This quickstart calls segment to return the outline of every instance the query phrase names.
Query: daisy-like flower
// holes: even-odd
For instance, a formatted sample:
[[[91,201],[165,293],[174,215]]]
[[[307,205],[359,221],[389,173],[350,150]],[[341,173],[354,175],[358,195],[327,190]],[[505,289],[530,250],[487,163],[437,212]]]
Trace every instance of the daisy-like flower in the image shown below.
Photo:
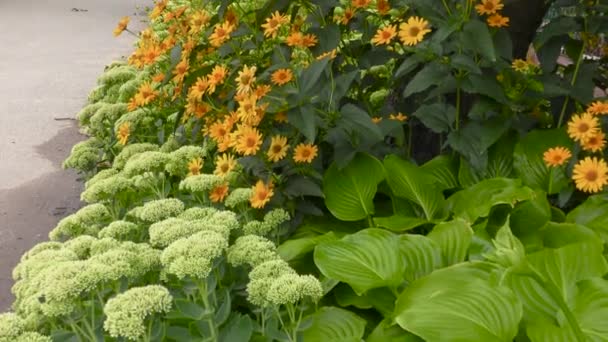
[[[354,8],[363,8],[367,7],[371,4],[371,0],[351,0],[351,3]]]
[[[143,53],[141,57],[143,63],[148,65],[151,64],[155,63],[158,58],[159,57],[163,54],[163,50],[157,45],[154,44],[149,46],[143,51]]]
[[[316,46],[318,42],[318,38],[313,34],[307,34],[302,37],[302,47],[308,47],[308,48]]]
[[[214,174],[222,177],[226,176],[236,168],[237,162],[231,154],[222,154],[217,157],[216,162],[216,167],[214,171]]]
[[[580,115],[574,115],[568,124],[568,133],[571,138],[576,141],[581,143],[593,136],[597,134],[599,130],[599,120],[595,117],[588,113],[584,113]]]
[[[402,43],[409,46],[412,46],[416,45],[422,41],[425,35],[431,32],[428,21],[419,17],[413,16],[415,17],[410,17],[406,23],[402,23],[399,28],[399,37]]]
[[[210,44],[214,47],[219,47],[227,41],[229,40],[230,36],[234,29],[234,26],[227,21],[226,21],[221,24],[217,24],[214,28],[213,33],[209,37]]]
[[[208,89],[210,85],[206,77],[199,77],[195,83],[189,90],[189,98],[193,98],[197,100],[201,100],[202,97]]]
[[[161,0],[163,1],[158,1],[152,11],[150,12],[149,17],[152,20],[160,16],[164,10],[165,10],[168,3],[168,0]]]
[[[190,32],[193,33],[199,33],[209,22],[211,18],[208,12],[204,10],[200,10],[192,14],[189,21],[190,25]]]
[[[508,27],[509,25],[510,19],[499,14],[494,14],[487,18],[487,22],[490,27],[497,27],[495,28]]]
[[[237,152],[245,156],[254,155],[257,153],[261,146],[263,139],[262,135],[260,133],[256,128],[247,126],[242,126],[237,133],[236,145],[235,148]]]
[[[213,188],[209,194],[209,199],[214,203],[218,203],[223,202],[226,197],[228,194],[228,184],[225,183],[220,185]]]
[[[239,119],[244,123],[248,125],[252,125],[258,121],[257,113],[257,96],[253,93],[243,97],[242,99],[238,101],[239,107],[237,111]]]
[[[117,25],[113,32],[114,36],[116,37],[122,34],[122,32],[126,30],[130,21],[130,17],[126,16],[122,18],[121,19]]]
[[[287,143],[287,138],[279,135],[272,137],[271,141],[270,146],[267,152],[268,160],[272,162],[277,162],[281,160],[286,156],[289,149],[289,145]]]
[[[165,74],[161,72],[157,74],[152,77],[152,81],[156,83],[160,83],[164,81],[165,77]]]
[[[569,149],[564,147],[558,146],[556,147],[550,148],[546,151],[545,151],[543,155],[543,159],[547,167],[555,167],[560,166],[567,162],[572,155]]]
[[[252,194],[250,200],[251,207],[259,209],[263,208],[270,200],[274,194],[272,182],[265,184],[262,180],[258,180],[256,184],[252,189]]]
[[[242,70],[238,72],[237,83],[237,93],[239,94],[248,93],[252,91],[253,84],[256,80],[255,74],[257,70],[256,66],[249,67],[246,65],[244,65]]]
[[[260,99],[266,96],[272,89],[270,85],[264,84],[260,84],[255,88],[254,92],[258,99]]]
[[[504,8],[504,4],[502,4],[501,0],[482,0],[481,3],[475,6],[476,11],[481,15],[491,15]]]
[[[394,25],[389,25],[378,30],[375,36],[371,39],[372,44],[379,46],[380,45],[386,44],[390,44],[393,39],[397,36],[397,27]]]
[[[183,81],[189,70],[189,63],[188,59],[182,59],[175,67],[174,71],[173,72],[174,76],[173,80],[174,80],[179,83],[183,82]]]
[[[389,119],[401,122],[405,122],[408,118],[408,117],[400,112],[396,114],[391,114],[389,117]]]
[[[208,134],[215,142],[219,143],[225,139],[229,135],[230,131],[229,127],[222,122],[218,121],[214,123],[206,130],[205,134]]]
[[[608,102],[600,101],[595,101],[597,102],[593,102],[587,109],[587,112],[594,115],[607,115],[608,113]]]
[[[158,95],[158,92],[154,90],[152,84],[149,82],[144,82],[140,87],[137,94],[135,96],[135,101],[138,106],[139,107],[144,106],[155,100]]]
[[[605,147],[606,145],[605,134],[601,131],[596,134],[590,137],[583,141],[582,146],[583,149],[587,151],[596,152],[602,151]]]
[[[129,122],[125,122],[119,126],[117,133],[117,138],[119,142],[123,146],[127,144],[128,139],[130,135],[131,128]]]
[[[303,44],[304,34],[298,31],[292,31],[290,35],[285,38],[285,42],[288,46],[293,47],[301,47]]]
[[[294,156],[293,158],[296,163],[311,163],[316,158],[318,151],[318,147],[313,144],[307,144],[301,143],[295,147]]]
[[[349,7],[345,9],[343,14],[335,16],[334,20],[338,23],[345,25],[347,25],[351,21],[354,16],[356,12],[356,8]]]
[[[201,167],[202,169],[203,162],[202,158],[198,157],[199,158],[195,158],[188,163],[187,167],[189,171],[188,176],[200,175]]]
[[[289,69],[279,69],[272,73],[271,79],[274,84],[280,86],[289,83],[293,78],[293,74],[291,70]]]
[[[376,124],[380,123],[383,119],[382,117],[373,117],[372,116],[371,121]]]
[[[377,0],[376,7],[379,14],[384,15],[388,14],[391,8],[389,3],[388,0]]]
[[[600,192],[607,183],[608,185],[608,166],[604,160],[593,157],[586,157],[585,159],[580,161],[575,165],[572,178],[575,182],[576,188],[584,192],[593,193]]]
[[[266,22],[260,26],[264,29],[264,36],[269,37],[276,38],[278,34],[279,30],[283,24],[289,23],[289,17],[281,15],[279,11],[275,11],[269,18],[266,18]]]
[[[212,70],[207,79],[207,80],[209,84],[209,91],[210,93],[214,93],[216,89],[217,86],[221,85],[224,81],[228,73],[228,69],[224,66],[220,65],[216,65]]]
[[[515,59],[512,63],[512,69],[518,72],[525,73],[526,73],[529,71],[530,67],[527,61],[522,59]]]
[[[325,58],[333,59],[337,57],[337,51],[338,50],[334,49],[333,50],[325,52],[320,55],[316,57],[316,60],[321,60]]]

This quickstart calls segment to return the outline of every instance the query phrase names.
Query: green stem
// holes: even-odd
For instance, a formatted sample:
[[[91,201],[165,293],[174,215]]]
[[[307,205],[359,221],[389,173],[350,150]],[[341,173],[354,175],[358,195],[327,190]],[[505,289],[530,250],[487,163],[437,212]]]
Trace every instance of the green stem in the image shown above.
[[[445,0],[442,0],[443,5],[446,10],[446,12],[449,13],[447,14],[451,16],[451,11],[448,5]]]
[[[574,72],[570,85],[573,86],[576,84],[580,70],[580,68],[584,59],[585,43],[583,40],[583,44],[581,48],[581,52],[579,55],[576,63]],[[569,103],[570,97],[569,95],[564,102],[560,115],[557,127],[559,128],[562,126],[566,111]]]
[[[368,224],[370,228],[374,228],[375,226],[374,222],[371,216],[372,215],[368,215],[367,220],[368,218]]]
[[[548,191],[547,195],[551,195],[552,191],[553,175],[553,167],[550,167],[549,170],[549,178]]]
[[[212,308],[210,309],[214,309],[214,308],[210,306],[208,295],[208,290],[206,280],[203,280],[199,285],[200,296],[203,302],[204,307],[207,309]],[[212,341],[218,341],[216,329],[215,324],[213,317],[206,319],[209,329],[211,335],[209,340]]]
[[[461,90],[460,86],[458,86],[456,94],[456,105],[455,124],[455,130],[458,131],[460,126],[460,121],[461,101]]]

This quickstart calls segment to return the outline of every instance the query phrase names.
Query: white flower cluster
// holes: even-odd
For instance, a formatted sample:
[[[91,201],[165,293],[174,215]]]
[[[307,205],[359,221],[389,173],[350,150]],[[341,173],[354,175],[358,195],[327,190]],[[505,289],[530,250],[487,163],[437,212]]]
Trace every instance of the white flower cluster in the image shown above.
[[[95,175],[85,182],[85,189],[86,189],[92,186],[97,182],[111,177],[117,175],[119,172],[119,170],[112,168],[111,169],[107,169],[99,171]]]
[[[227,197],[224,203],[228,208],[234,208],[243,203],[248,203],[251,197],[253,192],[251,188],[237,188],[232,191]]]
[[[111,238],[123,241],[132,240],[134,236],[139,236],[141,232],[142,228],[138,225],[132,222],[120,220],[113,222],[106,227],[101,230],[98,235],[99,238]]]
[[[95,114],[90,117],[89,128],[93,134],[102,136],[107,134],[107,129],[109,123],[113,128],[113,123],[120,117],[128,112],[127,104],[123,103],[104,103],[96,112]]]
[[[248,265],[255,268],[258,265],[267,261],[279,259],[279,257],[277,253],[275,244],[265,238],[255,235],[246,235],[237,238],[234,244],[229,249],[227,257],[229,263],[233,266]]]
[[[216,175],[208,174],[201,174],[189,177],[188,177],[181,181],[179,186],[180,190],[183,190],[194,193],[204,193],[208,192],[217,186],[221,185],[225,180],[221,177]]]
[[[102,143],[98,138],[90,138],[74,145],[68,158],[63,163],[63,168],[72,168],[81,171],[90,171],[95,168],[97,163],[101,160],[100,147]]]
[[[196,279],[203,279],[207,277],[212,269],[214,260],[223,254],[228,247],[228,241],[225,236],[219,233],[211,231],[203,231],[186,238],[180,239],[174,242],[164,250],[161,257],[161,261],[164,267],[163,271],[168,274],[172,274],[181,279],[188,277]]]
[[[184,212],[184,217],[194,219],[170,218],[152,224],[149,229],[150,245],[157,247],[165,247],[182,238],[185,238],[202,231],[213,231],[222,235],[225,239],[229,239],[231,231],[237,230],[240,226],[235,213],[228,211],[218,211],[214,209],[206,215],[197,215],[203,218],[199,219],[194,211]],[[203,208],[197,212],[203,214]]]
[[[28,332],[24,320],[14,313],[4,313],[0,315],[0,342],[51,342],[52,340],[47,336],[42,335],[36,332]]]
[[[147,151],[135,155],[128,159],[124,167],[123,174],[128,177],[132,177],[137,175],[141,175],[147,172],[157,173],[164,172],[165,166],[169,159],[168,153],[159,152],[155,151]]]
[[[129,144],[123,148],[119,154],[115,158],[112,166],[116,169],[120,169],[124,168],[128,160],[132,157],[143,152],[158,151],[159,147],[158,145],[147,143],[137,143],[133,144]]]
[[[172,198],[164,199],[151,201],[146,203],[143,207],[139,213],[139,218],[144,221],[151,222],[158,222],[170,217],[174,217],[180,214],[185,210],[185,206],[183,202],[178,199]]]
[[[183,177],[188,174],[188,163],[197,158],[205,159],[207,153],[207,148],[203,147],[191,145],[186,145],[174,151],[169,154],[169,160],[166,166],[166,170],[169,174],[177,176]]]
[[[129,191],[132,185],[132,181],[129,179],[119,174],[103,179],[95,181],[92,185],[88,186],[85,191],[81,195],[81,199],[87,203],[110,202],[120,194]]]
[[[286,210],[279,208],[270,211],[264,216],[264,220],[260,221],[254,220],[249,222],[243,226],[243,232],[247,234],[265,236],[276,229],[282,224],[290,220],[290,215]]]
[[[145,319],[152,315],[165,313],[171,310],[173,298],[166,288],[158,285],[151,285],[149,286],[132,288],[121,294],[109,300],[104,307],[104,312],[107,318],[104,323],[104,328],[113,338],[124,337],[131,340],[136,340],[145,334],[146,329],[145,324]]]
[[[97,111],[97,110],[103,106],[103,103],[96,103],[90,104],[86,106],[77,114],[77,118],[79,122],[80,126],[88,126],[90,119]]]
[[[186,210],[181,214],[177,217],[180,219],[187,220],[199,220],[208,218],[209,216],[218,212],[218,210],[212,207],[194,207]]]
[[[138,70],[131,66],[127,65],[118,65],[109,69],[100,76],[97,80],[99,85],[111,86],[119,83],[121,84],[126,82],[134,78],[138,75]]]
[[[109,222],[112,217],[106,207],[102,204],[97,203],[86,206],[75,213],[62,219],[54,229],[49,234],[49,238],[54,241],[57,241],[69,238],[74,238],[81,235],[92,235],[96,236],[99,230]]]

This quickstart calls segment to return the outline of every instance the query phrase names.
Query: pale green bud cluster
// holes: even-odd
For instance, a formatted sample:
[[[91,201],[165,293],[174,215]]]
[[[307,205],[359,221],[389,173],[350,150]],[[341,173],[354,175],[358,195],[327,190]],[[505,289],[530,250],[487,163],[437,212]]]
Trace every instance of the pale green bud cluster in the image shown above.
[[[316,302],[323,296],[323,291],[320,282],[315,277],[308,275],[284,274],[273,281],[267,293],[267,300],[274,305],[294,304],[306,298],[309,298]]]
[[[227,258],[229,263],[233,266],[248,265],[255,268],[258,265],[267,261],[279,259],[279,257],[276,252],[276,247],[274,243],[262,237],[255,235],[244,235],[246,236],[239,237],[229,249]]]
[[[113,123],[120,117],[128,112],[127,105],[123,103],[106,103],[102,105],[90,119],[89,129],[90,128],[92,132],[100,133],[100,134],[107,130],[108,124],[112,125],[113,128]]]
[[[53,341],[50,337],[42,335],[36,332],[26,332],[11,341],[14,342],[51,342]]]
[[[188,167],[188,163],[197,158],[204,159],[207,153],[206,148],[198,146],[186,145],[174,151],[169,154],[169,160],[166,166],[166,170],[169,174],[182,177],[186,176],[189,172]]]
[[[104,312],[107,318],[104,323],[104,328],[113,338],[124,337],[131,340],[136,340],[145,334],[146,329],[145,320],[148,316],[165,313],[171,310],[173,298],[167,289],[161,286],[154,285],[144,287],[132,288],[125,292],[116,296],[108,301],[104,308]]]
[[[128,177],[132,177],[136,175],[140,175],[149,172],[156,173],[164,171],[164,167],[168,160],[168,154],[162,152],[152,151],[147,151],[135,155],[129,159],[125,165],[123,172]]]
[[[63,248],[63,244],[59,242],[53,241],[46,241],[38,244],[34,246],[28,251],[21,256],[20,261],[24,261],[30,258],[43,251],[50,250],[58,250]]]
[[[168,218],[168,219],[152,224],[149,229],[150,240],[150,244],[157,247],[165,247],[180,239],[185,238],[202,231],[212,231],[220,234],[228,239],[230,235],[230,229],[225,223],[216,223],[210,220],[185,220],[174,218]]]
[[[217,186],[221,185],[224,181],[222,177],[216,175],[206,174],[199,174],[201,175],[190,176],[181,181],[179,186],[180,190],[187,191],[193,193],[204,193],[208,192]]]
[[[69,249],[48,249],[39,252],[29,257],[25,260],[20,262],[13,270],[12,274],[14,280],[30,278],[38,273],[43,269],[54,263],[60,263],[66,261],[71,261],[78,260],[78,255]]]
[[[103,106],[103,103],[102,103],[96,102],[98,103],[93,103],[86,106],[77,114],[77,118],[81,126],[87,126],[89,123],[90,118],[97,112],[97,110]]]
[[[85,182],[85,189],[86,189],[92,186],[97,182],[111,177],[116,175],[119,174],[119,170],[112,168],[108,169],[102,170],[96,173],[95,175]]]
[[[227,197],[224,203],[228,208],[234,208],[243,203],[248,203],[253,193],[251,188],[237,188],[232,191]]]
[[[203,279],[207,277],[212,269],[214,260],[223,254],[228,247],[228,241],[225,236],[219,233],[211,231],[203,231],[190,237],[177,240],[166,248],[163,252],[161,257],[161,261],[164,267],[163,271],[168,274],[172,274],[181,279],[188,277],[196,279]]]
[[[138,236],[141,232],[141,227],[134,223],[126,221],[118,220],[113,222],[109,225],[101,230],[98,235],[99,238],[111,238],[123,241],[127,240],[131,240],[133,237]]]
[[[89,92],[87,99],[90,104],[98,103],[100,101],[104,98],[106,91],[106,87],[104,86],[98,86]]]
[[[11,342],[25,331],[25,324],[19,316],[14,313],[4,313],[0,315],[0,342]]]
[[[180,148],[182,145],[175,136],[175,135],[171,134],[160,148],[160,151],[163,152],[167,153],[172,152]]]
[[[126,113],[116,120],[113,127],[115,132],[126,122],[128,122],[130,126],[130,131],[137,131],[139,125],[146,125],[152,123],[155,119],[152,117],[145,111],[141,109],[138,109],[133,111]]]
[[[268,290],[276,279],[285,274],[295,274],[295,271],[290,267],[288,263],[280,259],[267,261],[255,267],[249,274],[250,281],[247,286],[248,300],[254,305],[262,307],[266,307],[270,305],[270,302],[267,297]]]
[[[86,259],[90,256],[90,252],[92,245],[98,240],[91,236],[86,235],[82,235],[66,242],[63,245],[64,248],[70,250],[76,254],[79,259]]]
[[[243,228],[243,232],[246,234],[251,234],[256,235],[265,236],[277,228],[282,224],[290,220],[290,215],[286,210],[278,208],[279,209],[274,209],[269,212],[264,216],[264,220],[263,222],[255,220],[248,222]]]
[[[151,222],[158,222],[170,217],[174,217],[179,215],[185,210],[185,206],[183,202],[177,199],[173,198],[169,198],[167,199],[163,199],[151,201],[144,204],[143,208],[139,214],[139,218],[144,221]]]
[[[219,211],[215,213],[205,220],[212,225],[219,225],[223,226],[227,228],[229,232],[234,231],[240,228],[240,224],[238,220],[237,216],[234,212],[225,210],[226,211]]]
[[[132,180],[129,179],[121,175],[117,175],[104,179],[98,180],[91,185],[87,187],[85,191],[81,195],[81,200],[82,200],[88,203],[107,202],[111,202],[113,200],[119,195],[130,190],[132,186]]]
[[[118,83],[122,84],[136,77],[138,73],[137,69],[127,65],[122,65],[109,69],[98,78],[98,84],[108,86],[114,85]]]
[[[212,207],[194,207],[188,209],[178,216],[179,219],[188,220],[199,220],[208,218],[209,216],[218,212],[218,210]]]
[[[141,153],[145,152],[154,151],[158,151],[159,147],[158,145],[147,143],[138,143],[134,144],[129,144],[122,149],[120,153],[115,157],[113,164],[113,168],[120,169],[124,168],[128,160],[132,157]]]
[[[111,216],[108,210],[104,205],[98,203],[86,206],[82,208],[77,212],[61,220],[58,224],[49,234],[49,239],[56,241],[72,238],[82,235],[89,235],[96,236],[99,230],[111,220]]]
[[[74,145],[68,158],[62,164],[63,168],[72,168],[81,171],[89,171],[95,168],[97,164],[101,159],[100,149],[102,142],[96,138],[90,138]]]

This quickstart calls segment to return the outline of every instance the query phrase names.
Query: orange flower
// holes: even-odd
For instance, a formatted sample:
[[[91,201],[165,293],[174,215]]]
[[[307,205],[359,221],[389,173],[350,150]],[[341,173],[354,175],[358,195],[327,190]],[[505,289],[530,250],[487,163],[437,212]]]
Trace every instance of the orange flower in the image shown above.
[[[269,37],[276,38],[279,30],[283,24],[289,23],[289,16],[283,16],[276,10],[271,16],[271,17],[267,18],[265,23],[260,26],[264,29],[264,36]]]
[[[189,97],[199,100],[200,100],[205,93],[207,91],[209,87],[209,83],[206,78],[202,77],[199,77],[196,82],[189,90],[188,98]]]
[[[598,118],[588,113],[584,113],[580,115],[574,115],[568,124],[568,133],[570,137],[574,140],[582,143],[589,138],[595,135],[599,132],[599,122]]]
[[[379,14],[384,15],[388,14],[390,10],[390,5],[388,1],[386,0],[377,0],[377,4],[376,6]]]
[[[384,119],[381,117],[372,117],[371,119],[373,123],[377,124],[381,122]]]
[[[163,53],[162,49],[159,46],[155,45],[151,45],[142,51],[142,55],[141,57],[143,62],[148,65],[151,64],[155,63],[159,56],[161,56]]]
[[[604,160],[593,157],[586,157],[585,159],[580,161],[575,165],[572,178],[575,182],[577,189],[590,193],[596,193],[602,190],[608,182],[608,166]]]
[[[404,122],[408,119],[408,117],[400,112],[395,115],[396,114],[391,114],[389,117],[389,119],[397,121]]]
[[[504,27],[508,27],[510,19],[499,14],[494,14],[487,18],[487,22],[490,27],[494,27],[499,28]]]
[[[286,44],[291,47],[299,47],[303,45],[303,42],[304,36],[301,32],[295,31],[285,38],[285,40]]]
[[[211,73],[208,78],[209,87],[209,91],[210,93],[214,93],[216,89],[217,86],[221,85],[224,81],[228,73],[228,69],[225,67],[221,65],[217,65],[212,69]]]
[[[326,52],[323,53],[317,57],[316,56],[316,60],[321,60],[325,58],[334,59],[337,55],[337,51],[338,50],[334,49],[333,50]]]
[[[188,73],[189,67],[189,61],[186,59],[182,59],[175,67],[175,68],[173,72],[174,76],[173,80],[174,80],[179,83],[183,82],[183,81],[185,77]]]
[[[226,139],[230,132],[229,128],[223,123],[218,121],[218,122],[213,123],[209,128],[208,133],[210,137],[218,143]]]
[[[256,80],[255,74],[257,69],[256,66],[249,67],[246,65],[244,65],[242,70],[238,72],[237,83],[237,93],[240,94],[247,93],[251,92],[253,84]]]
[[[386,44],[390,44],[393,38],[394,39],[397,35],[397,29],[395,25],[390,25],[380,29],[379,28],[375,36],[371,39],[372,44],[379,46],[380,45]]]
[[[148,104],[154,100],[158,96],[158,92],[154,90],[151,83],[149,82],[144,82],[140,87],[137,94],[135,96],[135,103],[136,103],[138,107],[144,106]]]
[[[127,144],[128,139],[130,135],[131,128],[129,122],[125,122],[119,126],[117,134],[117,138],[119,142],[123,146]]]
[[[582,148],[587,151],[597,152],[602,151],[605,147],[606,145],[605,134],[601,132],[598,132],[598,133],[590,137],[583,141]]]
[[[263,208],[270,200],[274,194],[272,182],[266,184],[261,180],[259,180],[253,188],[253,192],[250,198],[251,207],[259,209]]]
[[[560,166],[567,162],[570,157],[572,156],[570,150],[564,147],[559,146],[551,148],[544,152],[543,156],[543,160],[544,160],[547,167],[553,167]]]
[[[356,12],[356,8],[349,7],[345,9],[343,14],[335,16],[334,20],[339,23],[345,25],[346,25],[351,21],[354,16]]]
[[[277,122],[282,123],[286,123],[288,122],[287,113],[285,112],[278,112],[280,113],[276,113],[274,119]]]
[[[311,163],[316,158],[318,151],[318,147],[313,144],[307,144],[301,143],[296,146],[293,158],[295,162],[300,163]]]
[[[189,171],[188,176],[199,175],[203,164],[203,162],[202,158],[198,157],[199,158],[195,158],[188,163],[187,167]]]
[[[608,102],[601,101],[597,101],[593,103],[587,108],[587,112],[594,115],[607,115],[608,113]]]
[[[157,2],[153,10],[150,12],[149,17],[149,18],[153,20],[154,19],[161,15],[162,13],[165,9],[168,3],[168,0],[163,0]]]
[[[244,123],[249,125],[253,125],[257,121],[257,96],[253,93],[249,95],[244,96],[242,100],[238,101],[239,105],[237,112],[239,119]]]
[[[260,99],[264,97],[270,92],[272,88],[269,85],[265,84],[259,84],[255,89],[255,95]]]
[[[206,103],[197,101],[198,100],[189,100],[185,108],[184,122],[192,115],[199,119],[203,118],[205,115],[211,111],[211,107]]]
[[[124,17],[122,17],[117,26],[114,30],[113,33],[115,37],[119,36],[122,32],[126,30],[128,25],[130,21],[130,17],[126,16]]]
[[[279,135],[272,137],[271,141],[270,146],[267,152],[268,160],[272,162],[277,162],[281,160],[286,156],[289,149],[289,145],[287,143],[287,138]]]
[[[228,193],[228,184],[225,183],[217,186],[212,189],[209,195],[209,199],[214,203],[216,203],[223,202],[226,197]]]
[[[318,38],[313,34],[307,34],[303,36],[302,41],[302,47],[312,47],[316,46],[318,42]]]
[[[216,161],[216,167],[214,171],[214,174],[222,177],[226,176],[236,168],[237,162],[231,154],[223,154],[217,156]]]
[[[204,10],[200,10],[192,14],[189,21],[190,25],[190,32],[194,34],[196,34],[200,32],[203,28],[205,26],[208,24],[211,18],[208,13]]]
[[[214,47],[220,47],[224,43],[229,40],[230,36],[234,29],[234,27],[227,21],[223,22],[225,23],[215,25],[213,33],[209,37],[210,44]]]
[[[371,0],[351,0],[351,3],[354,8],[364,8],[368,6],[371,2]]]
[[[165,74],[161,72],[152,77],[152,81],[158,83],[159,83],[163,82],[165,78]]]
[[[289,69],[278,69],[272,74],[271,79],[274,84],[280,86],[290,82],[293,78],[293,74],[291,70]]]
[[[237,152],[241,154],[246,156],[250,155],[254,155],[257,153],[261,146],[263,139],[262,135],[260,133],[256,128],[247,126],[242,126],[237,133],[236,145],[235,148]]]
[[[410,17],[406,23],[402,23],[399,28],[399,37],[403,44],[410,46],[416,45],[422,41],[425,35],[431,32],[428,21],[419,17]]]
[[[491,15],[497,13],[497,11],[501,10],[504,6],[501,2],[501,0],[482,0],[481,3],[475,6],[476,11],[481,15]]]

